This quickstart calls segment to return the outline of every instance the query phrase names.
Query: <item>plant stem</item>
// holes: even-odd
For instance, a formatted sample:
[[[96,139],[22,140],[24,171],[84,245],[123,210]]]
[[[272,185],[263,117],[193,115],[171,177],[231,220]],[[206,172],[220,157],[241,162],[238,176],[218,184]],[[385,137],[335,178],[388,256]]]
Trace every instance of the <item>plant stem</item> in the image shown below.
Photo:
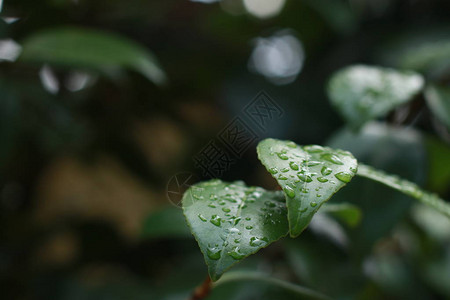
[[[196,288],[189,300],[201,300],[207,297],[209,294],[211,290],[212,286],[212,282],[209,276],[207,276],[207,277],[203,283]]]
[[[450,204],[444,200],[440,198],[435,194],[432,194],[423,190],[416,184],[406,180],[402,179],[397,176],[388,174],[384,172],[367,165],[359,164],[358,169],[357,175],[370,179],[383,184],[401,192],[414,198],[429,206],[434,208],[445,215],[450,218]]]
[[[262,274],[257,272],[241,271],[236,271],[224,274],[222,278],[217,282],[212,284],[214,288],[229,282],[233,282],[238,281],[238,282],[247,281],[260,281],[283,289],[297,294],[302,297],[301,299],[329,300],[332,299],[320,293],[298,285],[285,281]]]

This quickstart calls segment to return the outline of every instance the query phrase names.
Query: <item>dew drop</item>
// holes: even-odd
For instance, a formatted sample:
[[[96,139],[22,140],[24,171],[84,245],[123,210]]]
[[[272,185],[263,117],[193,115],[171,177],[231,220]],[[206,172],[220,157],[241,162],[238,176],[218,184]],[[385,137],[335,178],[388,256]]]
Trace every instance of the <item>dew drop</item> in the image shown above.
[[[207,256],[212,260],[216,260],[220,259],[221,255],[221,250],[217,248],[213,247],[214,248],[207,248]]]
[[[301,181],[306,182],[312,182],[312,180],[311,176],[303,174],[297,174],[297,176]]]
[[[295,192],[291,187],[287,186],[286,185],[283,189],[283,190],[286,194],[288,197],[293,198],[295,197]]]
[[[328,182],[328,179],[327,179],[323,177],[318,177],[317,180],[322,183]]]
[[[286,180],[289,179],[285,176],[281,174],[278,176],[279,181],[280,180]]]
[[[325,153],[321,155],[321,157],[322,159],[330,162],[334,164],[341,165],[343,165],[344,164],[340,158],[335,155],[331,153]]]
[[[323,176],[326,176],[332,173],[332,169],[329,168],[325,166],[323,168],[322,166],[321,173]]]
[[[253,226],[249,226],[251,225],[244,227],[248,230],[254,229],[253,228]]]
[[[316,207],[317,205],[318,204],[314,201],[310,203],[311,207]]]
[[[277,174],[278,172],[279,171],[275,168],[271,168],[267,171],[269,171],[269,173],[273,174]]]
[[[196,200],[200,200],[204,199],[204,197],[200,195],[194,194],[193,192],[192,197],[195,198]]]
[[[288,172],[289,170],[289,168],[283,168],[281,171],[284,173]]]
[[[219,227],[221,226],[221,222],[222,220],[219,216],[215,215],[214,214],[211,218],[210,222],[214,225]]]
[[[277,153],[277,155],[280,159],[284,160],[288,160],[290,158],[284,153]]]
[[[232,258],[236,260],[240,260],[244,258],[245,256],[245,254],[244,254],[239,251],[239,247],[234,247],[232,251],[228,252],[228,255],[232,257]]]
[[[239,231],[239,229],[232,227],[234,228],[230,228],[229,231],[231,234],[238,233]]]
[[[351,181],[352,177],[353,176],[349,173],[345,172],[340,172],[336,174],[335,173],[335,177],[342,182],[347,183]]]
[[[231,209],[224,207],[223,206],[222,211],[227,213],[231,211]]]
[[[268,239],[267,238],[263,238],[253,237],[250,240],[250,246],[255,247],[262,247],[268,243]]]
[[[204,222],[207,222],[207,220],[203,215],[199,214],[198,215],[199,219]]]
[[[295,170],[299,170],[299,166],[294,162],[290,162],[290,164],[289,165],[291,169],[297,171]]]
[[[307,164],[308,167],[311,167],[319,165],[321,162],[317,161],[309,161]]]

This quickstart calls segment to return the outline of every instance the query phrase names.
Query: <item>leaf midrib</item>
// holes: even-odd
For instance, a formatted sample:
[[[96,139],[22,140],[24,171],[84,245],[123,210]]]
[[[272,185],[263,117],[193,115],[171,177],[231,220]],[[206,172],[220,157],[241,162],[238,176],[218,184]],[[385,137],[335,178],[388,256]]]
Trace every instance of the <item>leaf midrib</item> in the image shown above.
[[[223,251],[221,256],[217,262],[216,266],[221,264],[226,254],[225,249],[228,247],[229,243],[228,244],[229,240],[230,234],[229,231],[226,236],[226,240],[223,242],[226,242],[227,246],[222,247],[221,250],[222,251]],[[242,209],[243,205],[245,204],[247,200],[247,196],[245,196],[239,206],[235,216],[236,218],[240,216]],[[245,190],[244,188],[244,194],[246,189]]]
[[[302,147],[299,148],[305,153],[305,159],[304,163],[307,168],[307,164],[310,160],[311,155]],[[301,184],[301,189],[298,191],[300,195],[299,200],[300,200],[300,204],[302,204],[302,195],[301,190],[305,188],[308,183],[309,182],[304,181],[302,185]],[[297,211],[296,225],[294,226],[298,227],[298,224],[300,220],[302,214],[301,214]],[[287,198],[287,201],[289,201],[293,199],[288,200]],[[303,165],[303,163],[299,164],[302,165]],[[287,194],[286,197],[288,197]],[[308,170],[309,172],[309,169]],[[289,214],[289,211],[288,212]]]

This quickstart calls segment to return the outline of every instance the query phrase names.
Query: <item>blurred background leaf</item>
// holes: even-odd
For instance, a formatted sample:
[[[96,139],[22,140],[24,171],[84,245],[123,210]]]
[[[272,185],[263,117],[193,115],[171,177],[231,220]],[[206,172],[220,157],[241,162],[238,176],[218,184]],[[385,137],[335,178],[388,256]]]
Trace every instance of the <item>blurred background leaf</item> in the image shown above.
[[[105,72],[112,71],[118,67],[126,67],[139,72],[151,81],[157,84],[163,84],[166,80],[166,76],[159,66],[154,57],[148,50],[134,42],[123,37],[109,33],[96,31],[91,29],[69,28],[54,28],[33,34],[25,39],[22,43],[23,47],[19,61],[57,65],[75,68],[87,68]]]

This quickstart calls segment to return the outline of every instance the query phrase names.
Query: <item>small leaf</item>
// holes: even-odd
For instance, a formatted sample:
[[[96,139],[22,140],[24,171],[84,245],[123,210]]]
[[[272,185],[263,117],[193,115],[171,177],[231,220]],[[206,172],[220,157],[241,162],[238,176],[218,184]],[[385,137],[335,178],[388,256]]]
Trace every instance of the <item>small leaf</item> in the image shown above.
[[[341,203],[337,204],[325,204],[322,208],[320,212],[323,213],[327,213],[333,216],[346,223],[349,227],[354,227],[359,224],[361,220],[362,214],[361,210],[355,205],[348,203]]]
[[[445,87],[434,85],[430,85],[425,92],[425,98],[430,109],[436,117],[450,129],[450,87]]]
[[[420,201],[424,204],[434,208],[443,214],[450,218],[450,204],[445,201],[437,196],[436,194],[432,194],[423,190],[416,184],[406,180],[400,178],[394,175],[389,175],[384,172],[363,164],[360,164],[358,171],[359,176],[365,177],[383,184],[388,186],[396,190],[414,198]]]
[[[129,68],[140,73],[153,82],[157,84],[163,84],[166,80],[165,74],[159,66],[153,55],[144,47],[133,41],[116,34],[87,29],[67,27],[63,28],[51,29],[39,32],[29,37],[23,41],[23,50],[19,59],[25,62],[41,63],[69,67],[93,69],[99,71],[103,71],[109,68]]]
[[[398,71],[391,69],[361,65],[355,65],[342,69],[333,75],[328,85],[328,96],[351,127],[358,129],[366,122],[373,119],[384,116],[394,108],[409,101],[422,90],[424,84],[424,80],[421,75],[411,71]]]
[[[288,231],[285,202],[282,192],[270,192],[258,187],[247,187],[241,182],[228,183],[217,180],[212,180],[194,185],[185,192],[182,202],[185,216],[192,232],[196,239],[205,258],[210,276],[213,281],[218,280],[224,272],[237,262],[286,235]]]
[[[357,170],[357,162],[350,152],[313,145],[301,147],[292,142],[272,139],[266,139],[259,143],[257,148],[258,156],[262,163],[277,181],[282,188],[285,194],[287,203],[290,234],[292,237],[296,237],[304,230],[323,203],[327,201],[335,193],[353,178]]]

